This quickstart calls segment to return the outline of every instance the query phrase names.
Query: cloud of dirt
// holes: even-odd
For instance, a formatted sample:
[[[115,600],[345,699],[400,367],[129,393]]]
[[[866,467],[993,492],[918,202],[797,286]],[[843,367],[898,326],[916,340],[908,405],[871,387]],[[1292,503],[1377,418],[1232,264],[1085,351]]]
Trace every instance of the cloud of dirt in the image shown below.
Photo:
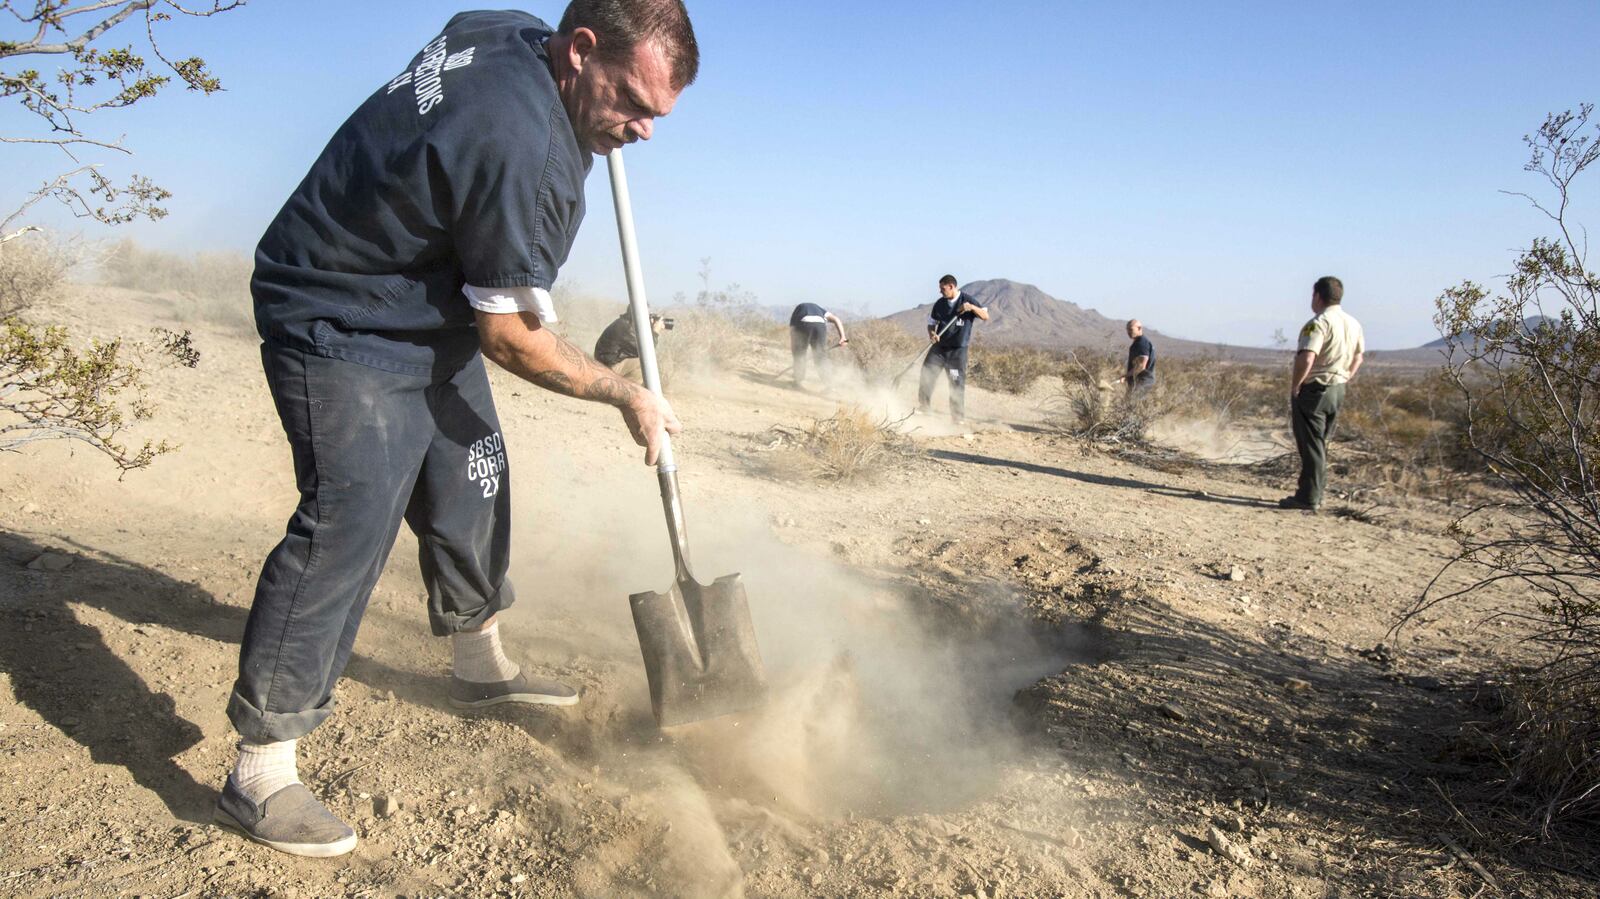
[[[1276,457],[1292,448],[1282,437],[1264,429],[1241,426],[1225,420],[1188,420],[1169,417],[1160,418],[1150,429],[1150,436],[1155,441],[1210,461],[1228,464],[1252,464]]]
[[[601,767],[673,814],[672,849],[713,869],[726,863],[729,849],[719,819],[750,808],[795,823],[853,814],[889,815],[956,810],[992,792],[1025,749],[1009,722],[1014,691],[1073,662],[1077,654],[1065,641],[1030,633],[1021,614],[966,621],[948,613],[959,601],[938,602],[900,576],[853,573],[831,561],[777,541],[767,522],[779,510],[738,507],[717,486],[686,471],[683,482],[696,574],[703,583],[736,570],[744,577],[771,687],[770,701],[757,712],[673,729],[661,742],[647,723],[648,695],[626,597],[633,592],[670,586],[672,564],[653,475],[642,467],[624,477],[608,476],[552,451],[541,456],[536,513],[526,519],[559,526],[560,538],[545,524],[516,537],[520,557],[512,572],[523,598],[507,615],[509,636],[559,657],[601,659],[600,688],[642,732],[594,746]]]

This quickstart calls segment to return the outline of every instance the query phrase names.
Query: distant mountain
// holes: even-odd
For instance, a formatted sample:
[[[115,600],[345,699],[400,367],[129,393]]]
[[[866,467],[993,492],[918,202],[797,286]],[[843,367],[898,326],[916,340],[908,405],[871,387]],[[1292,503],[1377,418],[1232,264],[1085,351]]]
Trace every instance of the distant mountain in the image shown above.
[[[1546,316],[1533,316],[1524,320],[1523,325],[1525,331],[1531,332],[1536,330],[1548,322],[1553,324],[1557,320]],[[1442,337],[1424,344],[1422,349],[1434,349],[1443,348],[1449,345],[1451,339]],[[1455,342],[1460,343],[1459,336]]]
[[[1128,342],[1124,320],[1108,318],[1096,311],[1050,296],[1035,286],[1005,279],[973,281],[960,288],[989,310],[990,321],[979,325],[974,336],[974,343],[1031,346],[1052,349],[1122,347]],[[1231,347],[1170,337],[1147,327],[1146,333],[1155,344],[1158,358],[1164,352],[1176,355],[1216,355],[1241,358],[1271,358],[1283,355],[1271,350]],[[924,336],[930,303],[884,317],[915,334]]]

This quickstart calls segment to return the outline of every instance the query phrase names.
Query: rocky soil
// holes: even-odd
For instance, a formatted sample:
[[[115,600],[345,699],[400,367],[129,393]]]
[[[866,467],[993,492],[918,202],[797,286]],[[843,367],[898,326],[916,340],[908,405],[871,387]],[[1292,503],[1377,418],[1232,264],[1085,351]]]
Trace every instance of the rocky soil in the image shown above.
[[[121,480],[90,452],[62,443],[0,458],[0,887],[9,896],[769,896],[1068,897],[1591,896],[1600,881],[1531,864],[1478,831],[1451,800],[1481,791],[1485,769],[1460,748],[1483,674],[1518,652],[1512,630],[1480,623],[1482,605],[1453,606],[1395,637],[1389,628],[1450,552],[1448,505],[1396,498],[1373,520],[1277,511],[1286,483],[1250,468],[1085,445],[1042,428],[1039,398],[971,394],[972,427],[912,418],[905,423],[918,450],[870,480],[837,485],[776,477],[763,458],[772,426],[801,427],[849,400],[895,414],[910,398],[848,391],[832,397],[782,388],[768,376],[786,364],[774,344],[747,367],[674,376],[674,400],[687,427],[680,460],[701,578],[743,572],[775,688],[764,711],[663,733],[653,726],[625,596],[671,580],[653,480],[612,413],[495,377],[515,485],[518,604],[502,620],[515,656],[531,669],[581,686],[579,707],[457,716],[443,702],[449,647],[427,633],[413,539],[404,533],[376,592],[331,720],[301,743],[301,777],[362,834],[354,854],[330,861],[297,860],[242,841],[207,824],[235,739],[223,713],[255,574],[294,503],[288,456],[248,336],[200,327],[201,367],[156,375],[161,413],[148,430],[183,447]],[[133,332],[171,317],[163,298],[92,288],[59,314],[86,332]]]

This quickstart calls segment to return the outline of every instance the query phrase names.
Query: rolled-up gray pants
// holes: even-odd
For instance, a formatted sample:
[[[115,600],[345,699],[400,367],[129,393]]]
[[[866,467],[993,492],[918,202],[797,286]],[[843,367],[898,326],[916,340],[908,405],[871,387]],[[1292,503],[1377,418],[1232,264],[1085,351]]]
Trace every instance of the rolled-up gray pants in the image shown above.
[[[509,561],[509,476],[500,428],[481,355],[457,371],[433,377],[404,375],[264,343],[262,353],[267,380],[291,448],[300,497],[284,537],[265,561],[244,633],[238,678],[227,709],[232,724],[247,740],[290,740],[308,733],[331,713],[333,687],[348,661],[365,607],[404,519],[418,537],[432,633],[440,636],[478,626],[514,600],[506,575]]]

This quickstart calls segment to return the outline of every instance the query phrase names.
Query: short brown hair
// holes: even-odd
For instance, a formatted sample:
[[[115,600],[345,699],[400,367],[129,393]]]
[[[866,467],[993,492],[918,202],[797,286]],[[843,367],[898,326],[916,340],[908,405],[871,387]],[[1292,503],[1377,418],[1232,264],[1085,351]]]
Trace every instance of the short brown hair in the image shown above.
[[[1324,276],[1316,281],[1313,286],[1313,295],[1326,304],[1335,305],[1342,303],[1343,291],[1343,284],[1339,278],[1332,276]]]
[[[558,25],[558,33],[569,35],[579,28],[587,28],[597,36],[597,51],[604,59],[615,60],[629,56],[640,43],[657,41],[665,52],[672,67],[672,86],[680,90],[693,82],[698,74],[699,50],[689,16],[682,0],[571,0]]]
[[[946,274],[940,279],[939,284],[942,287],[947,285],[957,288],[958,284],[957,280],[952,274]]]

